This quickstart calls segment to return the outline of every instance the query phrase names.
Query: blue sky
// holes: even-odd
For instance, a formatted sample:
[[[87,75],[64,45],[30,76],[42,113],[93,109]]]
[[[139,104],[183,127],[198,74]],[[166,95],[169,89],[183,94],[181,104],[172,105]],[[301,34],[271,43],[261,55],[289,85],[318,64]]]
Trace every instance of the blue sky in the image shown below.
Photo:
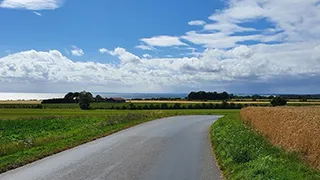
[[[139,39],[146,37],[151,37],[157,34],[162,35],[179,35],[193,29],[187,23],[192,19],[206,19],[215,9],[219,9],[224,4],[219,1],[208,1],[198,2],[191,0],[180,0],[172,1],[168,0],[160,1],[141,0],[137,1],[124,0],[114,1],[97,0],[93,3],[89,1],[84,1],[80,3],[74,0],[68,0],[63,3],[62,7],[52,11],[45,11],[37,10],[42,16],[38,16],[31,11],[27,10],[5,9],[0,9],[0,20],[2,23],[0,31],[1,46],[0,47],[1,55],[5,55],[5,51],[16,52],[32,49],[43,50],[45,51],[53,48],[63,52],[68,49],[73,45],[79,46],[87,52],[84,56],[75,58],[73,60],[85,61],[89,59],[104,61],[108,61],[115,58],[105,57],[101,57],[97,49],[104,47],[111,49],[118,47],[124,47],[132,53],[141,55],[145,53],[141,50],[134,47],[140,44]],[[158,52],[160,56],[166,52]]]
[[[320,23],[320,11],[319,0],[272,0],[268,1],[254,0],[229,0],[225,1],[213,0],[196,1],[192,0],[165,0],[161,1],[139,0],[135,1],[129,0],[108,1],[98,0],[93,1],[57,0],[0,0],[0,66],[0,82],[8,85],[4,87],[0,87],[0,91],[21,92],[61,92],[84,89],[103,92],[187,92],[193,90],[227,91],[238,93],[320,93],[320,89],[317,85],[320,73],[320,27],[315,25]]]

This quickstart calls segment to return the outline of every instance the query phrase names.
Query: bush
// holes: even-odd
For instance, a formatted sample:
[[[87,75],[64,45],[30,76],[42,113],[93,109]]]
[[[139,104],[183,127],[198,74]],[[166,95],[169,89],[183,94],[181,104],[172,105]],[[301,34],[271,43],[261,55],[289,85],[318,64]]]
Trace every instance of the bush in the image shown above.
[[[287,102],[284,98],[280,97],[276,97],[272,99],[271,102],[272,106],[283,106],[287,104]]]
[[[82,110],[86,110],[90,109],[90,103],[88,102],[80,102],[79,105]]]
[[[166,103],[162,103],[161,105],[161,109],[168,109],[168,104]]]

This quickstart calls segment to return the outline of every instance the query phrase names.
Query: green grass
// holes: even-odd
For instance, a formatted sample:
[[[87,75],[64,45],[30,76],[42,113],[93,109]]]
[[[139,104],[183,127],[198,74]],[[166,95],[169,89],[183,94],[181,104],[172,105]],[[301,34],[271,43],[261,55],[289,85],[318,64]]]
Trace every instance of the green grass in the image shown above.
[[[180,115],[203,114],[218,114],[222,115],[239,111],[233,110],[165,110],[147,111],[95,110],[86,111],[70,109],[0,109],[0,173],[39,159],[84,143],[110,134],[129,127],[158,118]]]
[[[215,154],[221,169],[227,179],[254,179],[263,180],[267,179],[292,180],[313,180],[320,179],[320,172],[312,169],[302,161],[299,159],[299,154],[287,153],[282,149],[271,145],[261,135],[244,124],[240,119],[238,113],[231,113],[221,118],[211,126],[211,137]]]

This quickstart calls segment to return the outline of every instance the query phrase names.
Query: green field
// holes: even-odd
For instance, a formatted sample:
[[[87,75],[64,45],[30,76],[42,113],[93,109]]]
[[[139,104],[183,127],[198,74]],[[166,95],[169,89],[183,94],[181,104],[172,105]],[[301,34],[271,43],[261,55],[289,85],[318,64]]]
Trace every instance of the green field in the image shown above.
[[[159,118],[180,115],[205,114],[218,114],[222,115],[237,112],[237,110],[154,110],[145,111],[143,110],[130,111],[114,110],[96,110],[84,111],[76,109],[0,109],[0,172],[6,171],[55,153],[59,152],[92,140],[101,137],[105,136],[131,126]]]

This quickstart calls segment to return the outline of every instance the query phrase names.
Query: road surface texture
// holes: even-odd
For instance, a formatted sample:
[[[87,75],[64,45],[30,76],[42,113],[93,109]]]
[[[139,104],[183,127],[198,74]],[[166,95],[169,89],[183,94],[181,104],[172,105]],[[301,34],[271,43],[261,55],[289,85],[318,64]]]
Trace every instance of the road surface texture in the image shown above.
[[[43,159],[0,175],[0,180],[210,180],[220,179],[220,173],[214,160],[209,138],[209,126],[220,116],[178,116],[151,121],[122,131],[114,134],[71,149]]]

